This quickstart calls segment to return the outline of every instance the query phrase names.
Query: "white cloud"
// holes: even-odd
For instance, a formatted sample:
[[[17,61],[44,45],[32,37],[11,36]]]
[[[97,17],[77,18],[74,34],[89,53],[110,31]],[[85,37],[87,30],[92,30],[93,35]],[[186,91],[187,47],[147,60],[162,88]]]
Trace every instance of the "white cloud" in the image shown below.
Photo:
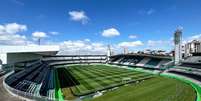
[[[25,25],[14,23],[7,23],[9,24],[0,25],[0,44],[3,45],[23,45],[28,44],[33,42],[29,41],[28,41],[26,36],[18,34],[20,32],[26,31],[27,30],[27,26]]]
[[[164,46],[165,44],[165,46],[171,43],[171,41],[167,40],[169,41],[157,40],[148,40],[148,44],[147,42],[148,46]]]
[[[158,49],[169,50],[173,49],[174,43],[172,39],[171,41],[171,37],[169,40],[148,40],[147,43],[147,48],[150,49],[154,49],[152,50]]]
[[[37,32],[33,32],[32,35],[34,38],[43,38],[47,37],[47,34],[45,32],[41,32],[35,31]]]
[[[58,35],[60,33],[58,32],[48,32],[52,35]]]
[[[60,50],[59,54],[106,54],[107,50],[107,46],[106,46],[102,43],[94,42],[83,40],[84,41],[80,40],[71,41],[73,40],[68,40],[66,41],[65,41],[61,43],[60,42],[61,52]]]
[[[144,45],[143,42],[139,41],[133,41],[131,42],[122,42],[118,44],[118,46],[123,47],[135,47]]]
[[[22,36],[17,34],[13,35],[14,34],[10,35],[12,34],[8,34],[6,35],[0,35],[0,44],[5,45],[18,45],[27,44],[28,43],[27,39],[23,34]]]
[[[139,10],[139,14],[144,15],[151,15],[156,12],[156,10],[152,8],[145,10]]]
[[[117,29],[113,28],[108,28],[110,29],[107,29],[102,32],[102,36],[106,37],[110,37],[119,36],[120,34],[120,33]]]
[[[190,36],[182,39],[182,44],[185,44],[194,40],[198,40],[201,41],[201,34],[195,34],[192,36]]]
[[[27,26],[25,25],[23,25],[15,23],[7,23],[9,24],[1,25],[0,26],[0,34],[4,33],[13,34],[17,33],[18,32],[26,31],[27,30]]]
[[[74,21],[79,21],[83,24],[86,24],[87,23],[89,19],[87,15],[86,15],[84,11],[70,11],[68,14],[70,15],[70,19]]]
[[[92,41],[89,39],[84,39],[84,41],[88,42]]]
[[[194,35],[188,38],[189,41],[196,40],[200,40],[201,42],[201,34],[196,34],[198,35]]]
[[[135,35],[129,35],[129,38],[132,39],[136,39],[138,37]]]

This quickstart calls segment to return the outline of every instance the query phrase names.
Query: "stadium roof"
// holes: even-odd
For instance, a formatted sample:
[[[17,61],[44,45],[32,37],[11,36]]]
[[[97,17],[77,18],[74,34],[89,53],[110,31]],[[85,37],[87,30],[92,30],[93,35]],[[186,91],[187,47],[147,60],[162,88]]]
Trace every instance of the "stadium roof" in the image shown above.
[[[54,51],[58,52],[59,50],[59,46],[51,45],[52,46],[48,45],[43,45],[41,46],[36,45],[32,46],[0,46],[0,54],[5,53],[25,53],[40,52],[49,52]]]
[[[173,59],[171,58],[173,57],[164,55],[160,55],[146,54],[139,54],[135,53],[137,54],[120,54],[111,56],[111,57],[116,56],[124,56],[122,55],[126,56],[124,55],[129,56],[142,56],[147,57],[160,58],[169,59]]]
[[[28,60],[39,58],[44,55],[51,55],[56,54],[59,50],[59,46],[50,46],[46,45],[38,46],[40,45],[36,45],[32,46],[0,46],[0,61],[4,64],[12,63]],[[33,55],[33,54],[37,54],[38,55]]]

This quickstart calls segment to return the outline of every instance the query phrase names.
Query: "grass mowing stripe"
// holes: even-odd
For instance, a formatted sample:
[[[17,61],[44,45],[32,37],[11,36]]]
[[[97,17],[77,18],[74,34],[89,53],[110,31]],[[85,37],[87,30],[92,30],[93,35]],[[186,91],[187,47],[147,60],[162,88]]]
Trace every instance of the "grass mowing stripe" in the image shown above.
[[[117,67],[105,66],[104,64],[101,68],[100,66],[98,67],[95,65],[85,65],[81,66],[76,66],[78,67],[74,66],[72,67],[76,68],[81,68],[85,69],[85,67],[93,69],[95,68],[98,69],[102,69],[106,70],[106,71],[110,69],[111,71],[116,72],[121,72],[130,71],[130,70],[119,68],[117,70]],[[74,68],[72,68],[72,69],[73,69]]]
[[[92,87],[89,83],[84,80],[81,82],[84,83],[86,88],[89,89],[94,89],[94,87]],[[87,77],[89,75],[87,75],[82,71],[78,69],[77,70],[78,73],[79,71],[80,75]],[[80,80],[79,82],[81,83]]]
[[[83,74],[90,76],[88,75],[100,76],[99,74],[92,73],[89,71],[84,70],[80,69],[82,72],[83,73],[85,73]],[[90,79],[94,81],[101,86],[103,86],[107,85],[107,84],[100,80],[96,78],[92,79]],[[102,74],[101,76],[103,76]]]
[[[114,75],[115,73],[114,74],[110,73],[112,71],[107,71],[109,72],[101,72],[107,75]],[[94,77],[96,76],[92,77],[90,78],[96,78]],[[85,79],[83,78],[78,78],[81,79]],[[95,71],[99,71],[101,70],[97,70]],[[134,73],[133,70],[132,73]],[[120,74],[115,74],[118,75]],[[129,73],[131,73],[130,71]],[[138,71],[137,73],[139,73]],[[78,68],[77,67],[77,69],[78,69]],[[121,72],[121,74],[122,74],[122,73]]]
[[[76,87],[71,87],[73,91],[74,94],[81,93],[83,92],[81,91],[88,91],[88,89],[93,89],[91,88],[86,88],[89,87],[88,85],[86,86],[86,81],[79,82],[82,84],[78,85],[74,86]],[[65,69],[66,71],[67,73],[67,69]],[[74,82],[73,79],[72,81]],[[80,72],[79,74],[81,74]],[[81,76],[83,76],[82,74]],[[84,83],[85,85],[83,85]]]
[[[84,79],[90,79],[99,78],[99,76],[95,75],[93,75],[93,77],[81,78]],[[89,72],[88,70],[87,72]],[[95,71],[94,70],[94,72],[95,72]],[[106,76],[106,75],[105,74],[105,76]]]
[[[82,81],[85,84],[85,86],[83,84],[77,85],[76,86],[70,88],[71,88],[74,94],[77,94],[78,95],[79,93],[82,93],[82,91],[88,90],[88,89],[92,89],[92,87],[91,88],[89,84],[88,85],[86,81]],[[79,74],[81,74],[81,76],[85,76],[80,73]],[[72,73],[69,69],[70,73]],[[72,80],[73,82],[75,82]],[[66,69],[67,70],[67,69]],[[74,74],[75,75],[75,74]],[[87,86],[86,85],[87,85]]]
[[[110,70],[111,72],[114,72],[114,73],[117,72],[117,73],[124,73],[124,72],[129,72],[128,70],[125,69],[124,70],[119,70],[119,68],[118,69],[116,67],[109,67],[110,66],[96,67],[96,66],[90,66],[86,68],[95,69],[97,70],[98,69],[98,70],[109,71]],[[104,67],[104,68],[103,68]]]
[[[101,84],[101,86],[97,86],[97,88],[102,88],[107,85],[109,84],[107,84],[102,81],[98,79],[93,79],[94,81]],[[84,70],[79,70],[84,72],[82,73],[84,73],[88,75],[93,75],[95,74],[90,74],[88,71],[87,73],[83,71]],[[102,76],[102,75],[101,74],[101,76]]]
[[[109,70],[105,72],[100,70],[95,70],[95,72],[97,72],[105,74],[105,76],[108,76],[113,75],[111,76],[116,75],[117,75],[129,73],[136,73],[137,74],[139,72],[130,72],[118,73],[113,73],[110,71]]]
[[[120,74],[122,75],[118,75],[115,77],[125,76],[127,75],[124,74]],[[134,75],[136,75],[135,73]],[[114,77],[116,76],[112,76]],[[107,79],[109,79],[108,77]],[[111,76],[111,78],[112,78],[112,77]]]
[[[116,72],[109,69],[105,69],[93,68],[95,69],[90,69],[96,71],[101,71],[103,73],[107,73],[107,75],[112,75],[116,74],[127,73],[129,71],[120,72]],[[88,67],[88,69],[89,69],[89,68]]]
[[[76,80],[82,79],[83,78],[81,74],[78,72],[74,70],[73,72],[71,69],[67,69],[71,74],[75,79],[76,77]]]
[[[80,85],[76,87],[79,88],[79,91],[74,89],[73,91],[77,93],[84,93],[92,91],[96,91],[96,89],[100,89],[112,85],[117,84],[115,85],[122,83],[122,78],[127,77],[131,77],[133,79],[139,79],[143,77],[148,77],[145,74],[147,73],[138,72],[122,69],[120,70],[123,70],[123,72],[121,71],[111,71],[115,69],[115,70],[121,69],[119,68],[115,68],[117,67],[112,68],[112,67],[103,68],[89,65],[90,66],[86,65],[88,66],[74,66],[66,69],[68,70],[73,74],[77,81],[78,80],[80,83]],[[84,87],[83,86],[87,88],[88,89],[80,89],[80,87]],[[90,86],[92,87],[89,87]]]
[[[80,92],[80,93],[85,90],[91,89],[95,89],[86,81],[84,79],[81,83],[79,80],[80,84],[81,85],[76,85],[75,87],[77,88],[73,89],[73,93],[75,93],[75,94]]]
[[[107,72],[115,72],[111,69],[119,70],[121,71],[116,73],[121,73],[132,72],[136,72],[132,70],[128,70],[123,68],[114,67],[108,66],[103,65],[102,67],[96,67],[96,65],[90,65],[86,68],[89,68],[98,70],[100,70],[98,69],[103,70]],[[97,65],[100,66],[102,65]],[[84,69],[84,68],[83,67],[83,69]],[[125,72],[122,72],[123,71]],[[142,73],[142,72],[141,71],[141,73]]]
[[[88,78],[90,77],[88,76],[86,76],[80,75],[80,72],[77,72],[80,71],[80,68],[74,68],[76,69],[71,70],[73,69],[68,69],[77,80]],[[93,78],[97,76],[91,75],[90,78]],[[75,74],[75,75],[74,76],[74,74]],[[78,70],[78,69],[79,69],[79,70]]]
[[[98,71],[93,71],[86,69],[84,70],[86,70],[93,73],[102,77],[102,75],[100,75],[97,73],[96,72]],[[121,81],[121,79],[117,80],[115,80],[115,81],[119,81],[117,82]],[[122,76],[122,75],[118,75],[120,79],[120,76]],[[106,79],[110,79],[110,78],[104,78]],[[128,75],[123,74],[126,76]],[[112,77],[111,77],[111,79],[114,78]],[[114,81],[114,80],[111,80],[113,81]],[[103,71],[103,73],[104,73],[104,72]],[[104,81],[104,80],[103,79],[103,81]]]
[[[81,69],[77,69],[75,72],[75,70],[70,72],[73,74],[75,74],[76,79],[78,80],[82,80],[88,78],[95,78],[97,76],[93,75],[89,75],[84,72],[84,75],[83,72]]]
[[[143,77],[150,76],[150,74],[145,74],[147,75],[143,74],[139,74],[137,75],[128,76],[130,75],[124,75],[127,77],[131,77],[133,80],[134,78],[137,79],[140,77]],[[120,76],[116,77],[115,78],[113,77],[110,78],[116,79],[112,82],[109,82],[114,84],[115,83],[121,83],[122,79],[122,77]],[[107,77],[106,77],[102,79],[104,80],[103,81],[106,79],[111,79]],[[111,85],[112,85],[113,84],[111,84]]]
[[[99,82],[101,86],[105,86],[110,84],[105,81],[114,81],[111,79],[108,80],[108,79],[103,80],[99,78],[95,78],[92,80],[95,80],[98,84]],[[88,74],[89,72],[92,73],[94,75],[96,75],[100,77],[104,77],[106,75],[103,73],[98,73],[98,72],[91,70],[87,70],[89,71]]]
[[[79,94],[77,95],[82,94],[90,92],[94,92],[98,89],[99,90],[106,88],[104,87],[109,87],[113,85],[115,86],[116,85],[122,84],[122,78],[127,77],[129,77],[134,80],[140,80],[148,77],[150,74],[139,72],[128,70],[122,69],[120,69],[124,71],[113,71],[114,69],[117,70],[121,68],[119,68],[114,67],[114,68],[110,67],[106,68],[97,67],[92,65],[88,65],[86,66],[74,66],[66,69],[70,71],[70,72],[80,83],[80,85],[75,87],[79,88],[79,89],[79,90],[75,90],[75,88],[73,88],[74,93]],[[84,87],[88,88],[86,89],[80,89],[81,87],[85,86]],[[91,88],[88,87],[90,84]],[[105,67],[104,65],[103,67]]]
[[[116,83],[119,82],[120,80],[114,79],[112,76],[112,75],[107,75],[106,72],[101,71],[100,73],[99,71],[91,71],[89,70],[91,72],[95,74],[99,75],[99,74],[102,74],[102,75],[100,75],[100,77],[96,78],[97,79],[100,78],[103,81],[107,82],[107,85],[111,84],[111,83],[115,83],[116,82]],[[111,78],[108,78],[109,76],[111,76]],[[114,75],[113,75],[114,76]]]
[[[70,80],[69,83],[70,81],[74,84],[72,85],[77,85],[73,79],[71,78],[69,77],[71,76],[67,76],[68,72],[67,74],[67,69],[64,68],[64,73],[67,75],[64,77],[66,80]],[[76,87],[73,87],[78,91],[80,90]],[[72,87],[71,87],[69,88],[74,88]]]
[[[91,75],[87,75],[89,74],[84,73],[85,77],[89,78],[93,78],[97,76]],[[80,73],[80,72],[83,73],[82,69],[76,68],[75,69],[76,71]],[[81,77],[80,76],[80,78],[81,78]]]
[[[122,76],[126,77],[124,76],[129,77],[125,74],[122,74],[118,75],[117,76],[115,75],[111,76],[111,78],[118,78]],[[107,79],[110,79],[110,77],[107,77]],[[135,75],[136,75],[136,74],[135,73]]]
[[[120,71],[118,72],[126,71],[130,72],[131,70],[130,69],[120,68],[117,66],[113,66],[103,65],[103,67],[100,67],[107,70],[108,68],[114,71]],[[117,68],[118,68],[118,69],[117,70]],[[132,71],[133,71],[133,70],[132,69]]]
[[[143,73],[123,73],[125,74],[113,75],[107,75],[109,76],[106,75],[102,77],[97,77],[100,78],[111,79],[116,78],[120,78],[121,79],[123,77],[127,77],[131,75],[136,75],[141,74]]]
[[[108,84],[103,81],[101,81],[99,80],[101,80],[100,77],[104,77],[106,75],[102,74],[98,73],[99,72],[91,71],[86,72],[89,73],[93,75],[96,75],[98,77],[93,79],[97,81],[100,81],[100,82],[101,84],[102,82],[103,86]]]

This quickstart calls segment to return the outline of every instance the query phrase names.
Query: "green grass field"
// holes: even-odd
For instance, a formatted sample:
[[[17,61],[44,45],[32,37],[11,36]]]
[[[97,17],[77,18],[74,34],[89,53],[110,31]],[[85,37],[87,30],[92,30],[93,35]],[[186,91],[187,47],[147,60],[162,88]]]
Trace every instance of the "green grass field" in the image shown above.
[[[63,68],[58,68],[57,71],[63,98],[68,100],[73,98],[74,100],[75,96],[79,96],[87,94],[117,86],[119,86],[121,87],[120,88],[114,91],[110,91],[105,94],[104,95],[92,100],[103,101],[116,101],[114,100],[123,101],[195,101],[196,95],[194,91],[191,87],[191,86],[179,81],[172,79],[161,77],[154,75],[142,72],[120,68],[112,66],[102,65],[74,65]],[[130,82],[135,82],[133,83],[132,83],[127,86],[121,86],[122,85],[129,82],[121,82],[125,78],[130,78]],[[134,83],[137,81],[143,81],[139,83]]]
[[[119,85],[126,82],[122,82],[122,79],[125,78],[130,78],[134,81],[141,80],[143,79],[152,77],[153,75],[145,73],[139,72],[134,71],[125,69],[108,66],[102,65],[82,65],[78,66],[70,66],[68,70],[70,71],[70,72],[80,84],[73,88],[72,87],[72,92],[73,90],[74,94],[80,95],[92,92],[96,92],[96,91],[108,88]]]
[[[109,92],[97,98],[93,99],[93,101],[195,101],[196,97],[196,93],[195,92],[192,88],[191,86],[177,80],[173,79],[166,78],[162,77],[156,77],[151,79],[138,83],[140,84],[132,84],[128,86],[123,86],[118,89],[114,91]]]
[[[123,84],[128,83],[127,81],[123,81],[122,83],[122,79],[127,78],[131,79],[128,81],[130,82],[134,82],[137,81],[151,78],[154,76],[151,74],[141,72],[137,72],[137,71],[120,68],[114,67],[115,66],[97,65],[72,65],[74,66],[70,66],[63,68],[58,68],[57,70],[61,88],[64,98],[65,99],[74,98],[73,95],[78,96],[84,95],[92,93],[99,91],[117,86],[121,86]]]

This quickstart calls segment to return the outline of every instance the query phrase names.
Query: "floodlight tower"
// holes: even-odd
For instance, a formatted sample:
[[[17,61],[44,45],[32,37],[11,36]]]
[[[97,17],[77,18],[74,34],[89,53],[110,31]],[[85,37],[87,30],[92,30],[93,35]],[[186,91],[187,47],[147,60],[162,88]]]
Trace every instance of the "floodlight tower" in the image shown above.
[[[183,28],[182,27],[178,27],[175,32],[174,35],[174,40],[175,48],[175,52],[174,57],[175,65],[179,64],[182,58],[181,48],[182,38],[182,32]]]
[[[108,45],[107,56],[107,60],[108,62],[111,55],[111,49],[110,45]]]
[[[128,49],[129,48],[125,46],[125,47],[122,48],[124,49],[123,52],[124,54],[128,54],[129,53]]]
[[[38,37],[38,45],[41,45],[41,37]]]

